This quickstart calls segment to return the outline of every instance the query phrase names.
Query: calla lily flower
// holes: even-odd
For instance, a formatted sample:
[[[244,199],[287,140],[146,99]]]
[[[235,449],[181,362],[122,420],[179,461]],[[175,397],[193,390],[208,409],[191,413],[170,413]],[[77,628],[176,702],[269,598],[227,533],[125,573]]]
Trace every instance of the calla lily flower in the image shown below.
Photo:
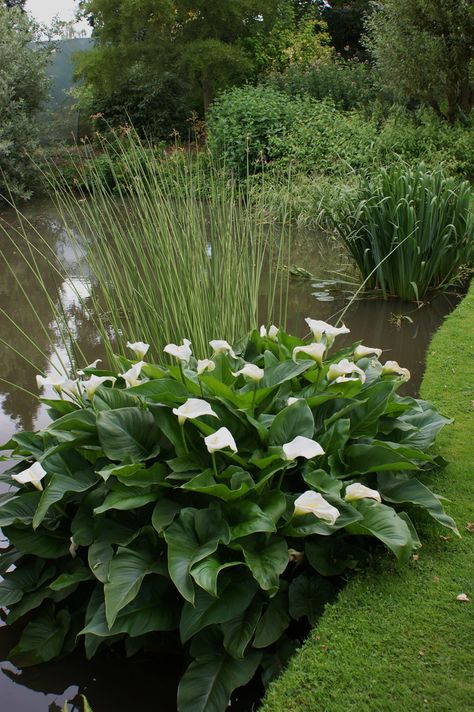
[[[137,342],[133,343],[127,342],[127,347],[134,351],[136,355],[139,360],[143,360],[146,354],[150,347],[149,344],[142,342]]]
[[[177,408],[173,408],[173,412],[178,418],[179,424],[182,425],[188,419],[195,419],[203,416],[208,415],[218,418],[219,417],[212,409],[211,405],[206,401],[194,398],[189,398],[184,404]]]
[[[380,493],[376,490],[369,488],[362,484],[357,482],[350,485],[346,487],[346,491],[344,499],[348,502],[366,498],[373,499],[380,503],[381,503],[381,497]]]
[[[323,321],[306,318],[305,320],[313,335],[313,337],[316,342],[320,342],[324,335],[328,348],[332,345],[337,335],[340,335],[350,333],[350,330],[344,325],[341,327],[335,327]]]
[[[264,370],[254,364],[248,363],[241,369],[237,372],[232,374],[236,377],[242,375],[246,378],[256,383],[260,382],[264,376]]]
[[[26,469],[21,473],[12,475],[12,479],[16,481],[21,484],[33,484],[34,487],[39,490],[43,490],[41,480],[45,477],[47,473],[39,462],[35,462],[32,466]]]
[[[230,345],[227,341],[223,340],[213,340],[209,342],[215,354],[224,353],[228,353],[232,358],[237,358],[235,353]]]
[[[339,510],[324,499],[320,493],[310,490],[305,492],[296,499],[294,503],[294,515],[299,516],[311,514],[333,526],[340,515]]]
[[[127,387],[133,387],[139,385],[140,381],[139,377],[141,372],[142,367],[146,364],[142,360],[133,365],[129,370],[122,374],[120,374],[125,381]]]
[[[81,384],[85,390],[87,395],[91,400],[99,386],[106,382],[112,382],[112,386],[116,382],[117,378],[110,376],[101,376],[91,375],[90,380],[86,381]]]
[[[183,344],[179,346],[175,344],[169,344],[164,347],[164,352],[172,356],[186,364],[188,363],[192,355],[192,351],[190,347],[192,343],[187,339],[183,339]]]
[[[311,459],[324,454],[324,450],[319,443],[309,438],[302,436],[296,436],[293,440],[287,443],[282,446],[286,460],[294,460],[299,457],[303,457],[307,459]]]
[[[54,374],[45,378],[41,375],[37,375],[36,380],[38,388],[50,386],[54,388],[59,394],[63,389],[70,381],[66,376],[58,374]]]
[[[290,406],[302,399],[294,397],[289,397],[287,400],[287,406]]]
[[[278,339],[279,328],[274,325],[271,325],[267,332],[267,330],[264,324],[260,328],[260,336],[263,338],[267,337],[274,341],[277,341]]]
[[[410,379],[411,375],[409,370],[400,366],[397,361],[387,361],[382,367],[381,376],[392,374],[398,375],[402,377],[407,381]]]
[[[235,453],[237,452],[237,447],[233,436],[229,430],[225,427],[222,427],[214,433],[204,438],[207,449],[210,454],[229,448]]]
[[[197,375],[201,375],[207,371],[210,372],[214,371],[215,367],[216,367],[215,362],[209,359],[205,359],[201,360],[198,360],[197,365]]]
[[[382,355],[382,349],[378,348],[374,348],[365,346],[361,344],[361,345],[357,346],[354,352],[354,358],[356,361],[365,357],[369,356],[374,355],[378,358]]]
[[[86,366],[82,369],[77,371],[77,374],[81,376],[85,375],[85,371],[89,369],[93,369],[97,368],[97,365],[102,362],[102,359],[98,358],[96,360]]]
[[[333,381],[342,382],[337,380],[341,377],[349,376],[353,374],[358,374],[358,378],[364,383],[366,379],[366,375],[364,371],[354,363],[349,361],[348,359],[342,359],[339,363],[330,365],[327,375],[327,379],[329,382]]]
[[[75,542],[72,536],[71,535],[70,540],[69,552],[72,558],[76,558],[77,554],[77,550],[79,549],[79,545],[75,543]]]
[[[307,356],[316,362],[320,365],[322,365],[324,356],[326,350],[326,346],[322,343],[313,343],[306,346],[298,346],[293,349],[292,358],[296,362],[298,353],[301,353]]]

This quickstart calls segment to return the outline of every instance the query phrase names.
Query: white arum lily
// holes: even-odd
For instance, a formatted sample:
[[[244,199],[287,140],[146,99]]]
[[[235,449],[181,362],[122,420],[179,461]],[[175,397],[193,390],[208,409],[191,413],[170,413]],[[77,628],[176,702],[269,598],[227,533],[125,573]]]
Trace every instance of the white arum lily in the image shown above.
[[[41,482],[41,480],[45,477],[47,473],[39,462],[35,462],[32,466],[26,469],[21,473],[12,475],[12,479],[16,481],[21,484],[31,484],[37,489],[41,491],[43,488]]]
[[[75,543],[75,542],[72,536],[71,535],[70,540],[69,552],[72,558],[76,558],[77,554],[77,550],[79,549],[79,545]]]
[[[237,358],[235,353],[230,345],[227,341],[223,340],[213,340],[209,342],[215,354],[228,353],[232,358]]]
[[[279,328],[274,325],[271,325],[267,332],[267,330],[264,324],[260,328],[260,336],[263,338],[267,337],[274,341],[277,341],[278,339]]]
[[[290,406],[302,399],[294,397],[289,397],[287,400],[287,406]]]
[[[164,352],[174,357],[183,363],[187,364],[192,356],[191,343],[188,339],[183,339],[183,345],[169,344],[164,347]]]
[[[327,379],[329,382],[333,381],[342,382],[338,380],[341,377],[350,376],[354,374],[358,374],[357,377],[363,384],[366,379],[366,375],[364,371],[354,363],[349,361],[348,359],[342,359],[339,363],[330,365],[327,375]]]
[[[294,512],[295,516],[299,516],[311,514],[333,526],[340,515],[339,510],[324,499],[320,493],[310,490],[305,492],[296,499],[294,503]]]
[[[37,375],[36,380],[38,388],[47,387],[49,386],[54,388],[59,394],[66,385],[70,383],[70,380],[66,376],[58,374],[54,374],[45,378],[41,375]]]
[[[207,415],[219,418],[218,416],[212,409],[211,405],[206,401],[194,398],[189,398],[184,404],[177,408],[173,408],[173,412],[178,418],[179,424],[183,425],[187,419],[195,419]]]
[[[286,460],[293,460],[299,457],[303,457],[307,459],[311,459],[324,454],[324,450],[318,442],[304,436],[296,436],[293,440],[287,443],[282,446]]]
[[[150,347],[149,344],[142,342],[135,342],[133,343],[127,342],[127,347],[131,349],[136,355],[139,360],[143,360]]]
[[[374,348],[365,346],[361,344],[362,345],[358,345],[354,351],[354,358],[356,361],[363,358],[374,355],[380,357],[382,353],[382,349],[378,348]]]
[[[306,346],[298,346],[293,349],[292,357],[295,362],[299,353],[303,354],[316,362],[320,365],[322,365],[324,356],[326,350],[326,346],[321,343],[313,343]]]
[[[369,488],[362,484],[357,482],[347,486],[344,499],[348,502],[366,498],[373,499],[380,503],[381,503],[381,497],[380,493],[376,490]]]
[[[397,361],[387,361],[382,367],[381,376],[387,375],[394,374],[398,375],[402,377],[407,381],[410,379],[410,371],[407,369],[400,366]]]
[[[120,374],[125,381],[127,387],[133,387],[139,385],[140,381],[139,377],[141,372],[142,367],[146,364],[142,360],[132,366],[129,370],[122,374]]]
[[[237,447],[233,435],[226,427],[222,427],[214,433],[204,438],[207,449],[210,454],[214,454],[216,451],[220,451],[229,448],[235,453],[237,452]]]
[[[214,370],[216,366],[214,362],[215,361],[213,361],[209,359],[205,359],[201,360],[198,360],[197,365],[197,375],[201,375],[207,371],[210,372],[214,371]]]
[[[85,375],[85,371],[89,369],[96,369],[98,364],[102,362],[102,359],[98,358],[96,360],[86,366],[82,369],[77,371],[77,374],[81,376]]]
[[[100,376],[92,375],[89,380],[85,381],[81,384],[85,391],[89,399],[91,400],[99,386],[106,382],[111,382],[113,386],[117,379],[111,376]]]
[[[242,375],[249,380],[258,383],[263,379],[264,375],[264,370],[254,364],[248,363],[241,369],[235,373],[233,373],[234,377]]]
[[[323,321],[306,318],[305,320],[312,333],[313,337],[316,342],[320,342],[324,336],[328,347],[332,345],[336,337],[336,336],[350,333],[350,330],[344,325],[341,327],[335,327]]]

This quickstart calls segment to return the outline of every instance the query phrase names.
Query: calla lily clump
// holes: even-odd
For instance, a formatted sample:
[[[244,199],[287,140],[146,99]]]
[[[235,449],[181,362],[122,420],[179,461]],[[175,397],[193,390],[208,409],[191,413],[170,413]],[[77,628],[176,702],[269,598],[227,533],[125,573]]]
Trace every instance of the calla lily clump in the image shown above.
[[[440,428],[448,422],[429,403],[396,393],[410,373],[393,361],[383,362],[381,350],[356,343],[335,351],[335,339],[349,330],[307,318],[311,339],[301,340],[271,325],[261,327],[233,346],[222,339],[211,341],[207,358],[196,360],[189,340],[166,346],[159,364],[147,359],[154,349],[141,342],[128,344],[136,359],[118,358],[119,372],[98,368],[98,361],[82,369],[78,378],[38,376],[38,387],[51,386],[60,397],[44,400],[52,420],[41,432],[16,434],[3,450],[13,450],[14,465],[0,477],[11,489],[0,498],[0,525],[11,546],[0,553],[0,606],[7,610],[6,624],[25,620],[24,633],[10,656],[23,665],[51,659],[81,644],[91,658],[102,646],[123,641],[130,655],[155,638],[164,646],[184,651],[190,662],[178,689],[179,711],[225,710],[233,690],[247,683],[260,668],[268,682],[294,646],[298,620],[311,623],[336,589],[339,575],[362,564],[378,539],[405,563],[420,544],[412,518],[419,507],[456,532],[455,525],[427,484],[427,476],[444,462],[429,451]]]

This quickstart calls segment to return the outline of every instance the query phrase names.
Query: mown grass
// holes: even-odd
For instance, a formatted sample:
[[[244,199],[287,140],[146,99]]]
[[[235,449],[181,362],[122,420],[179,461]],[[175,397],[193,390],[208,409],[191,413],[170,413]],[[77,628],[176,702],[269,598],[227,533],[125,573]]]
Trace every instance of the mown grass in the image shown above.
[[[443,414],[454,418],[454,424],[446,428],[439,437],[439,449],[451,463],[437,478],[435,491],[451,500],[445,506],[457,522],[463,538],[450,537],[436,525],[426,521],[421,531],[423,544],[418,560],[403,569],[385,557],[372,572],[361,574],[346,587],[335,604],[328,606],[319,624],[293,659],[283,676],[270,687],[259,712],[412,712],[426,710],[466,712],[474,708],[474,533],[465,528],[474,516],[474,283],[468,295],[435,336],[430,346],[421,395],[435,404]],[[456,595],[467,593],[470,603],[457,602]]]

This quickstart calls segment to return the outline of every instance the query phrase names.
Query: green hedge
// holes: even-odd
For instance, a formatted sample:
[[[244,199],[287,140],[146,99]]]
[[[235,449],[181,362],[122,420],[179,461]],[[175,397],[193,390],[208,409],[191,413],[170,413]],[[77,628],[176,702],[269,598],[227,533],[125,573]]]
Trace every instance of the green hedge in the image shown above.
[[[435,336],[429,349],[427,369],[422,387],[422,396],[430,400],[446,415],[454,418],[454,424],[441,433],[438,441],[441,452],[451,463],[437,478],[436,490],[450,500],[447,509],[457,522],[463,538],[444,536],[427,521],[422,536],[424,543],[418,560],[401,569],[388,560],[381,561],[369,574],[362,574],[348,585],[334,605],[328,606],[319,625],[293,659],[283,676],[270,687],[260,712],[406,712],[425,710],[466,712],[472,709],[474,697],[474,677],[472,672],[474,629],[474,534],[465,527],[473,519],[474,477],[472,464],[474,460],[474,409],[473,405],[474,359],[474,284],[468,295]],[[466,593],[471,600],[467,604],[455,600],[459,593]]]

